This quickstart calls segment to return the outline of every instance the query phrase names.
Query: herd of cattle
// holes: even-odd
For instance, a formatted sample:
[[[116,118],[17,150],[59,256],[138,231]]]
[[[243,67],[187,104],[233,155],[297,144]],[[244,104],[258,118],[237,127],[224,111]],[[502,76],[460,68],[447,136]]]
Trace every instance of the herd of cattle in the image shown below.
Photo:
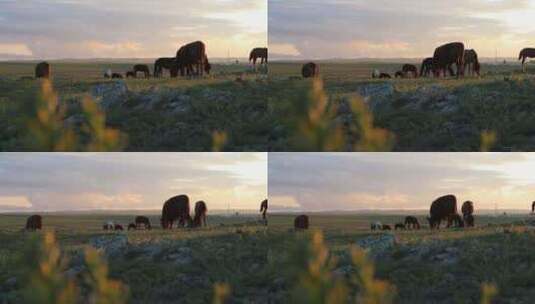
[[[433,201],[430,208],[430,215],[427,219],[430,229],[439,229],[442,221],[446,221],[446,228],[454,227],[458,228],[469,227],[474,227],[475,222],[473,214],[474,212],[474,205],[472,201],[465,201],[462,206],[461,209],[462,216],[457,213],[457,198],[453,195],[449,194],[449,195],[442,196]],[[419,221],[415,216],[406,216],[403,223],[397,223],[393,226],[395,230],[415,229],[418,230],[421,228]],[[391,226],[386,224],[382,224],[379,222],[374,222],[370,226],[371,230],[392,230]],[[533,206],[535,207],[535,202]]]
[[[414,64],[404,64],[401,69],[394,74],[394,78],[408,78],[427,77],[431,75],[435,77],[447,76],[447,72],[452,76],[460,77],[464,76],[468,68],[468,75],[475,75],[480,76],[481,65],[479,61],[477,52],[472,49],[465,49],[463,42],[453,42],[442,45],[436,48],[432,57],[425,58],[421,64],[420,71]],[[315,77],[319,76],[319,65],[313,62],[308,62],[302,66],[301,74],[303,78]],[[526,48],[520,51],[518,60],[522,60],[522,66],[524,72],[525,68],[526,59],[531,58],[535,58],[535,48]],[[389,79],[393,77],[389,73],[381,72],[375,68],[372,74],[372,78]],[[456,64],[456,73],[451,67]]]
[[[177,195],[165,201],[162,208],[162,214],[160,220],[162,229],[172,229],[174,225],[183,228],[194,228],[207,226],[207,215],[208,209],[206,204],[203,200],[195,202],[194,211],[194,216],[191,218],[190,209],[190,201],[188,195]],[[133,223],[128,224],[127,229],[130,230],[144,229],[151,230],[152,226],[148,217],[144,216],[136,216]],[[42,229],[42,215],[33,215],[27,218],[25,229],[32,231]],[[111,230],[120,231],[124,230],[123,225],[110,221],[106,221],[101,228],[104,230]],[[263,220],[267,225],[267,220],[268,200],[266,199],[260,203],[260,211]]]
[[[155,60],[153,72],[153,77],[162,77],[164,70],[168,71],[171,78],[175,78],[179,76],[201,76],[205,73],[210,75],[211,65],[206,54],[206,45],[201,41],[196,41],[187,44],[179,48],[174,57],[162,57]],[[126,72],[124,76],[120,73],[114,72],[108,68],[104,74],[104,78],[121,79],[124,77],[129,78],[137,78],[140,72],[145,79],[151,76],[149,66],[145,64],[135,64],[131,70]],[[255,68],[259,58],[261,66],[268,63],[268,48],[255,48],[250,52],[249,61]],[[39,62],[35,68],[35,78],[50,78],[51,74],[51,65],[47,62]]]

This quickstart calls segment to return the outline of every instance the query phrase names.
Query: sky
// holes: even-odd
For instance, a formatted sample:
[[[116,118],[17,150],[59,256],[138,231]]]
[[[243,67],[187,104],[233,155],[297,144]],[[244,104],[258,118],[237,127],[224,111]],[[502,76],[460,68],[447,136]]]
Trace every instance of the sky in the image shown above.
[[[103,210],[135,210],[148,209],[159,210],[166,199],[179,194],[188,194],[192,203],[202,199],[207,203],[209,210],[246,209],[257,209],[261,201],[267,197],[267,153],[0,153],[0,212],[17,211],[77,211],[98,209]]]
[[[483,57],[517,57],[521,49],[528,46],[535,47],[535,27],[532,21],[535,17],[535,0],[373,0],[269,0],[268,32],[271,57],[305,59],[362,58],[419,58],[431,56],[436,47],[447,42],[462,41],[467,48],[473,48]]]
[[[203,40],[207,45],[208,57],[247,57],[252,48],[267,45],[267,0],[73,0],[0,0],[0,60],[20,59],[107,58],[149,58],[174,56],[179,46],[192,41]]]
[[[432,201],[442,195],[455,194],[459,204],[470,199],[478,209],[520,209],[530,212],[531,202],[535,200],[535,176],[532,171],[535,166],[535,154],[509,153],[270,153],[268,164],[269,177],[268,181],[270,208],[283,210],[287,209],[313,211],[334,211],[419,209],[428,210]]]

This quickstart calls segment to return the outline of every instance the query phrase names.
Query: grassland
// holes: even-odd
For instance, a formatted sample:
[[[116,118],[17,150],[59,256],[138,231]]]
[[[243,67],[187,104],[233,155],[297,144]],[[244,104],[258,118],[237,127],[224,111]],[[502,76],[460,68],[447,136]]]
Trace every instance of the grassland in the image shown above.
[[[131,303],[159,303],[163,302],[202,303],[210,302],[214,295],[214,283],[227,283],[232,291],[228,303],[276,303],[305,302],[311,291],[303,288],[309,270],[309,264],[323,255],[314,256],[307,250],[312,232],[294,232],[292,228],[293,216],[288,214],[270,215],[268,227],[258,224],[258,216],[209,216],[209,227],[195,230],[180,230],[166,231],[156,228],[150,231],[120,232],[105,232],[100,229],[103,222],[110,219],[125,224],[133,220],[132,214],[89,215],[44,214],[44,229],[54,231],[64,254],[71,258],[65,271],[80,277],[79,255],[83,247],[95,241],[125,237],[128,244],[113,251],[105,249],[111,277],[128,285]],[[352,279],[361,270],[351,262],[350,248],[360,241],[388,239],[378,247],[371,247],[370,255],[375,265],[376,277],[395,286],[394,303],[479,303],[482,296],[482,283],[497,287],[497,294],[492,303],[529,303],[535,294],[535,238],[532,226],[525,226],[526,216],[476,216],[477,228],[431,231],[426,228],[416,231],[370,232],[369,223],[379,220],[390,225],[403,220],[402,215],[364,214],[318,214],[311,214],[311,228],[322,232],[332,263],[325,263],[323,275],[328,281],[313,280],[314,291],[333,280],[345,280],[353,299],[365,287]],[[28,269],[21,265],[27,244],[37,233],[22,232],[25,215],[1,215],[0,221],[0,303],[18,303],[22,296]],[[314,303],[327,303],[315,294]],[[153,215],[150,220],[156,224],[158,217]]]
[[[214,64],[211,76],[193,79],[181,77],[177,79],[163,78],[111,80],[104,79],[103,74],[107,68],[123,73],[130,69],[134,62],[61,62],[51,62],[53,75],[52,84],[53,91],[57,96],[58,106],[53,112],[56,123],[65,129],[71,128],[81,143],[65,148],[73,151],[86,150],[86,143],[91,135],[87,127],[89,119],[83,109],[83,100],[87,98],[98,105],[104,116],[104,127],[119,131],[124,141],[116,150],[137,151],[210,151],[215,148],[226,151],[265,151],[267,147],[266,88],[263,74],[251,70],[250,66],[237,64]],[[35,145],[36,136],[28,126],[38,118],[38,103],[43,98],[41,81],[31,79],[35,62],[0,62],[0,151],[49,150],[49,146]],[[214,134],[224,134],[218,144],[214,142]]]
[[[527,74],[521,73],[521,65],[515,62],[507,64],[482,64],[482,77],[474,77],[439,79],[430,78],[381,80],[370,78],[374,69],[392,74],[400,69],[403,63],[336,61],[318,61],[323,88],[328,102],[327,111],[333,112],[321,123],[345,128],[356,120],[357,130],[359,113],[350,113],[340,110],[349,101],[357,99],[363,101],[373,116],[373,127],[388,130],[394,138],[393,144],[381,146],[378,150],[413,151],[478,151],[482,150],[505,151],[535,151],[535,130],[531,123],[535,114],[535,86],[534,69],[529,66]],[[301,62],[272,62],[269,67],[271,91],[269,98],[269,107],[275,121],[270,140],[270,149],[276,151],[307,150],[293,140],[297,132],[292,120],[301,120],[300,113],[313,108],[312,81],[300,79]],[[322,150],[356,150],[353,145],[339,145],[334,148],[324,146]],[[346,142],[357,141],[363,136],[358,132],[348,133]],[[302,99],[308,100],[308,106],[303,104]],[[349,119],[347,114],[354,114]]]

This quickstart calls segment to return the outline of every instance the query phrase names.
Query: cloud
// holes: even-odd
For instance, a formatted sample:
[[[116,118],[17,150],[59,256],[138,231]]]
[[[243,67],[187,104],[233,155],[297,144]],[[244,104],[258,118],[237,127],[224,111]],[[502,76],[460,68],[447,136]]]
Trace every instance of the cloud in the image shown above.
[[[500,49],[500,54],[509,56],[516,55],[518,49],[525,41],[519,38],[525,31],[518,30],[521,18],[507,18],[512,14],[521,13],[528,16],[535,14],[534,1],[523,0],[519,1],[460,0],[444,1],[433,1],[411,0],[402,1],[386,0],[371,1],[363,0],[350,1],[332,0],[323,1],[315,0],[299,0],[293,1],[269,0],[269,34],[270,44],[285,45],[295,49],[305,58],[327,58],[388,57],[392,58],[405,57],[423,57],[432,53],[435,47],[446,42],[455,41],[463,41],[468,47],[477,49],[482,56],[494,56],[496,48]]]
[[[173,54],[180,45],[196,40],[206,41],[208,55],[216,57],[226,57],[229,49],[232,45],[232,56],[244,57],[252,47],[267,44],[267,3],[262,0],[238,1],[178,1],[162,0],[146,1],[132,0],[126,6],[124,0],[93,0],[67,1],[36,0],[32,1],[0,1],[0,44],[25,44],[35,58],[77,58],[100,57],[156,57]]]
[[[0,196],[0,208],[22,208],[20,209],[28,208],[32,207],[32,205],[28,198],[25,196]]]
[[[259,202],[267,197],[267,156],[263,153],[28,153],[11,153],[3,155],[0,159],[0,197],[25,197],[30,205],[26,207],[32,210],[70,210],[93,209],[158,209],[167,198],[182,193],[188,194],[193,201],[206,200],[211,209],[235,208],[256,209]],[[4,204],[0,203],[0,211],[13,209],[14,203]]]
[[[531,200],[532,193],[529,187],[535,187],[535,179],[524,169],[535,164],[535,157],[528,154],[511,153],[493,154],[475,153],[319,153],[271,153],[269,160],[269,196],[275,204],[285,205],[287,201],[295,202],[301,209],[317,211],[324,210],[391,209],[407,208],[426,209],[432,200],[441,195],[451,193],[456,194],[459,200],[474,200],[480,208],[493,209],[496,203],[501,208],[525,208]]]

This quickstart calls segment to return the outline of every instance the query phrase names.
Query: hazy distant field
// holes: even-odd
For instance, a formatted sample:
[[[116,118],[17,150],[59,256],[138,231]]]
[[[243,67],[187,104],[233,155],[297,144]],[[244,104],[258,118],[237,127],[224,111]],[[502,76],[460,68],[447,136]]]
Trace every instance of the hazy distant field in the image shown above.
[[[389,131],[393,139],[391,144],[375,146],[374,150],[417,151],[478,151],[482,150],[507,151],[535,151],[535,128],[527,122],[535,118],[535,105],[532,101],[535,96],[535,68],[528,66],[528,74],[521,73],[521,65],[515,61],[496,65],[483,63],[481,78],[474,77],[439,79],[429,78],[407,79],[372,79],[371,74],[374,69],[394,75],[395,71],[400,70],[403,63],[335,61],[318,61],[323,89],[328,101],[326,113],[316,125],[308,123],[312,135],[329,133],[329,128],[342,128],[346,138],[345,143],[329,147],[320,143],[308,145],[298,142],[294,138],[305,133],[296,129],[294,120],[306,120],[304,111],[311,111],[314,103],[321,99],[310,95],[312,85],[310,80],[302,80],[300,75],[303,62],[270,62],[271,92],[269,99],[269,106],[275,114],[277,126],[273,130],[283,130],[272,133],[270,146],[272,150],[310,150],[312,145],[317,150],[362,150],[356,143],[366,136],[358,116],[363,114],[349,111],[345,108],[355,99],[363,100],[372,114],[373,123],[370,127],[381,128]],[[492,140],[482,139],[483,134],[491,135]]]
[[[84,117],[82,102],[87,96],[97,103],[106,117],[104,126],[118,130],[125,139],[124,144],[118,145],[114,150],[173,151],[211,151],[214,147],[214,131],[226,135],[226,141],[215,148],[232,151],[265,151],[266,141],[265,132],[265,88],[261,85],[264,77],[261,72],[254,72],[247,64],[213,64],[212,75],[201,78],[180,77],[172,80],[167,74],[164,78],[110,80],[102,77],[107,68],[123,74],[137,62],[128,63],[84,62],[52,62],[52,84],[62,109],[55,114],[56,123],[73,129],[79,140],[79,144],[67,150],[86,150],[84,146],[92,135],[83,124],[91,124],[91,117]],[[0,150],[50,150],[48,146],[36,145],[32,138],[38,136],[28,131],[28,124],[35,120],[41,88],[41,80],[28,80],[23,77],[33,77],[35,62],[0,62]],[[60,133],[62,128],[55,126],[56,131]],[[149,64],[151,74],[154,68]]]
[[[44,215],[45,230],[54,230],[64,252],[73,257],[67,267],[71,272],[79,267],[79,250],[95,239],[113,239],[120,235],[127,236],[127,244],[109,255],[110,276],[128,285],[130,290],[130,302],[137,303],[147,302],[178,301],[186,303],[203,303],[212,301],[214,283],[228,283],[232,289],[230,303],[284,303],[297,293],[302,299],[306,297],[298,286],[300,274],[305,275],[307,267],[298,266],[308,260],[303,241],[315,230],[322,231],[328,248],[337,260],[331,269],[333,278],[343,280],[358,273],[358,267],[350,265],[349,248],[359,240],[388,238],[393,235],[393,243],[380,244],[377,251],[372,247],[378,278],[385,279],[397,288],[396,303],[479,303],[482,282],[495,284],[498,290],[496,303],[527,303],[535,294],[535,240],[533,230],[522,223],[529,216],[476,216],[476,229],[451,229],[432,232],[426,228],[416,231],[371,232],[368,227],[372,221],[378,220],[391,225],[404,219],[402,215],[341,215],[311,214],[311,232],[297,233],[292,230],[293,215],[270,215],[268,227],[258,224],[258,215],[242,216],[208,216],[209,227],[196,230],[184,230],[162,231],[157,225],[158,216],[150,216],[155,227],[152,231],[118,232],[105,232],[100,229],[103,222],[110,219],[125,225],[133,220],[133,215]],[[16,276],[17,284],[0,288],[0,302],[16,303],[20,299],[24,276],[19,265],[30,235],[41,234],[21,232],[26,216],[12,215],[1,215],[0,222],[0,283]],[[358,291],[360,287],[351,287],[351,295]]]

